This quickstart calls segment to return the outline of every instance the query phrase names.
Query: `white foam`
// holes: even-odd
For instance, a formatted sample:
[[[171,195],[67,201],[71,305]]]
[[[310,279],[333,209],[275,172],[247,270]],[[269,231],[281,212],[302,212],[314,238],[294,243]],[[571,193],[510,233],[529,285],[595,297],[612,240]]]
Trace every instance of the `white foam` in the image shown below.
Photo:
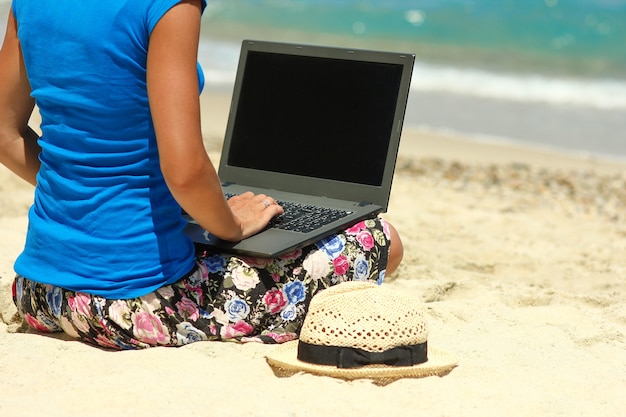
[[[234,83],[239,56],[239,51],[240,45],[232,42],[208,40],[203,39],[199,46],[198,59],[203,68],[206,85],[229,85]]]
[[[3,40],[6,32],[6,26],[9,12],[12,0],[0,0],[0,42]]]
[[[425,91],[442,92],[511,101],[533,103],[533,102],[563,105],[586,106],[601,109],[626,109],[626,82],[616,80],[561,78],[552,78],[540,75],[505,74],[476,69],[440,66],[416,62],[411,87],[413,91]],[[233,84],[239,53],[239,44],[221,41],[202,39],[199,59],[206,73],[207,84]]]
[[[432,65],[421,63],[416,63],[411,85],[413,90],[445,92],[497,99],[524,102],[538,102],[565,105],[590,106],[603,109],[626,109],[626,82],[615,80],[587,80],[571,78],[551,78],[539,75],[500,74],[474,69],[465,69]]]

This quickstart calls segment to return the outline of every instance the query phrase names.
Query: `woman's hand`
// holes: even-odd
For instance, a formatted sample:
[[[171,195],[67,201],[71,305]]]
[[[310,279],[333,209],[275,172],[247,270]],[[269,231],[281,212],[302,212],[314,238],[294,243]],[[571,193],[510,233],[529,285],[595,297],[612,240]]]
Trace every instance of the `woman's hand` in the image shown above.
[[[230,241],[242,240],[244,230],[257,229],[258,225],[245,214],[241,214],[241,219],[234,214],[225,199],[218,175],[204,147],[201,129],[197,59],[201,17],[201,5],[199,0],[183,0],[165,13],[152,32],[148,49],[146,79],[151,112],[155,130],[162,173],[171,193],[183,209],[205,229],[219,238]]]
[[[224,196],[219,177],[204,147],[201,130],[197,69],[196,65],[201,19],[201,5],[199,0],[183,0],[162,16],[151,34],[147,60],[147,84],[150,107],[155,129],[162,173],[171,193],[184,210],[206,230],[221,239],[236,242],[261,231],[273,217],[284,211],[272,198],[262,194],[258,195],[248,192],[227,201]]]
[[[239,220],[242,230],[242,240],[261,231],[269,222],[272,218],[283,213],[283,208],[272,198],[264,194],[254,194],[251,192],[248,192],[232,197],[228,200],[228,204],[236,218]]]

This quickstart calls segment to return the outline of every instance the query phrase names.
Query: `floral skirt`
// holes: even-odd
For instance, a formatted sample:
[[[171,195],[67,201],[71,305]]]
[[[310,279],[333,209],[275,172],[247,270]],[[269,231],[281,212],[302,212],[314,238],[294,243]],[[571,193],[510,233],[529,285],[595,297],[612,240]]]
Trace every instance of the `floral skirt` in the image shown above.
[[[244,342],[280,343],[297,338],[311,298],[319,291],[338,283],[351,280],[371,280],[382,284],[389,252],[389,229],[384,220],[377,218],[364,221],[344,231],[302,249],[278,258],[250,258],[202,251],[197,254],[197,266],[190,274],[171,285],[164,286],[149,294],[134,299],[110,299],[36,282],[18,275],[13,284],[13,298],[19,312],[33,329],[46,332],[62,331],[75,338],[91,344],[110,349],[135,349],[156,346],[178,346],[202,340],[236,340]]]

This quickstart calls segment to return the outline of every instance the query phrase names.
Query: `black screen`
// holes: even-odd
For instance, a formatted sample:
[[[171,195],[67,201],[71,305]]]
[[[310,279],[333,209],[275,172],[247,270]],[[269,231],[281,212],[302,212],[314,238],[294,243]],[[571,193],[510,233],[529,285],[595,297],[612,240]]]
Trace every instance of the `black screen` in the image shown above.
[[[402,72],[401,64],[380,63],[249,51],[247,58],[236,110],[236,119],[232,127],[231,148],[228,160],[228,165],[306,176],[373,185],[381,185],[390,136],[395,124],[394,120]]]

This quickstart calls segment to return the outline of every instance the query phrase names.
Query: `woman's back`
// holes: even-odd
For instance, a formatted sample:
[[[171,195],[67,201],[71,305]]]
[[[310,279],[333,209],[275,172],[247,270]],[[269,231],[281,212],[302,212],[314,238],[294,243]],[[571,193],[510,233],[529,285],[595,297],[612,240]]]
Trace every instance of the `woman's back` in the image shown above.
[[[186,274],[193,268],[193,246],[182,232],[185,224],[180,215],[180,208],[169,192],[160,169],[154,130],[151,119],[146,87],[146,64],[149,35],[161,16],[175,4],[177,0],[152,1],[142,0],[81,1],[59,0],[40,2],[15,0],[13,10],[18,23],[18,32],[32,91],[42,117],[41,162],[34,204],[29,214],[30,223],[25,250],[16,263],[16,271],[35,280],[110,297],[127,298],[147,293]]]
[[[72,337],[106,348],[127,349],[154,346],[178,346],[201,340],[249,339],[273,344],[296,338],[312,295],[339,282],[362,278],[379,282],[399,264],[403,249],[392,226],[376,217],[277,259],[252,259],[206,250],[195,254],[193,244],[185,237],[179,204],[207,231],[224,240],[237,241],[257,233],[284,210],[269,195],[246,192],[226,200],[216,170],[205,151],[202,139],[198,93],[197,53],[203,4],[200,0],[46,0],[14,0],[0,57],[0,162],[25,180],[37,185],[25,249],[17,261],[12,295],[19,313],[32,328],[43,331],[63,331]],[[42,138],[27,125],[35,103],[35,96],[42,118]]]

